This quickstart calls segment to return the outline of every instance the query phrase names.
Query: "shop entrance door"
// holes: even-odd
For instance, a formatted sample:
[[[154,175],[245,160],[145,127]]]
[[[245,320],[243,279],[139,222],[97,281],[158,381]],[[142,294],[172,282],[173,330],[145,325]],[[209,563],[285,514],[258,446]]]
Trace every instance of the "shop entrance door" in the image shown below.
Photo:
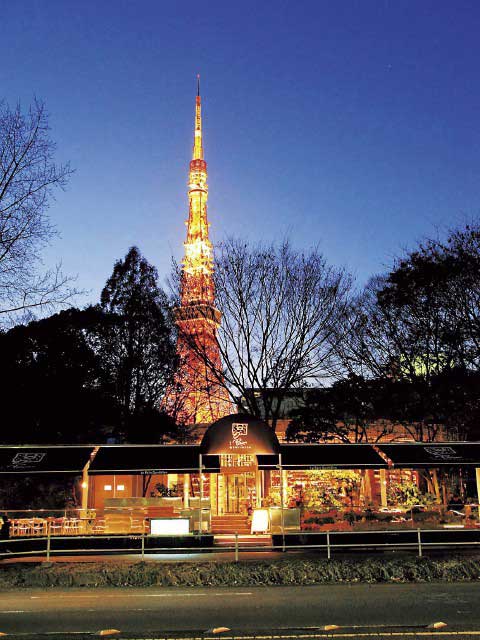
[[[217,507],[218,515],[238,514],[247,515],[248,506],[255,506],[255,472],[233,473],[219,474],[217,484]]]

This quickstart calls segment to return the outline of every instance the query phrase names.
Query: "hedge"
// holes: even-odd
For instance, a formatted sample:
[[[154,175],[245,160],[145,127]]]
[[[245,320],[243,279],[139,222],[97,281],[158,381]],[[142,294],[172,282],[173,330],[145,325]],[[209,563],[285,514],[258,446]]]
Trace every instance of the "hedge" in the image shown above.
[[[73,587],[121,587],[176,586],[181,587],[216,586],[307,585],[333,583],[437,582],[474,581],[480,580],[480,555],[443,558],[377,558],[341,559],[306,559],[288,558],[274,561],[208,562],[176,562],[170,563],[131,561],[66,563],[12,564],[0,566],[0,589],[24,588]]]

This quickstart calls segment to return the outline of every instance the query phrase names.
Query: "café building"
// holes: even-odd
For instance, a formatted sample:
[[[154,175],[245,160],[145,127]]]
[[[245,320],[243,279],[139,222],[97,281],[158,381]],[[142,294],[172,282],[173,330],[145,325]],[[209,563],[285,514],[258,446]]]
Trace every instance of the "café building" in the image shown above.
[[[273,532],[280,529],[299,530],[302,491],[312,472],[329,472],[329,483],[334,481],[335,472],[354,470],[361,483],[355,496],[343,492],[342,484],[335,490],[347,508],[387,507],[387,483],[393,477],[415,479],[421,470],[427,470],[434,490],[438,492],[437,471],[441,469],[470,469],[480,490],[480,443],[311,444],[281,444],[271,428],[263,421],[246,414],[232,414],[217,421],[208,428],[199,444],[183,445],[129,445],[0,447],[0,475],[76,475],[81,498],[78,511],[81,518],[100,522],[100,518],[106,518],[108,533],[128,532],[134,524],[157,521],[158,532],[189,533],[196,531],[218,533],[241,532]],[[98,525],[98,533],[106,532]]]

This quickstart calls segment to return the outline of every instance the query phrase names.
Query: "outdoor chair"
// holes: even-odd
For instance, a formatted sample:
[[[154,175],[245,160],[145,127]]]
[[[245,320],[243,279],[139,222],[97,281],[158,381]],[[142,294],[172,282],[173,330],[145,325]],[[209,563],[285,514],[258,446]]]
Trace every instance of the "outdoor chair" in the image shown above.
[[[144,518],[131,518],[131,532],[138,533],[144,533],[146,529],[146,525],[145,520]]]
[[[80,533],[79,528],[80,521],[76,518],[67,518],[64,520],[63,527],[63,533],[68,535],[72,535],[78,534]]]
[[[91,530],[93,534],[101,534],[105,533],[105,520],[102,518],[98,518],[100,519],[95,519]]]
[[[42,536],[47,534],[47,522],[45,519],[37,518],[32,518],[30,526],[30,531],[31,531],[30,535]]]
[[[56,519],[51,519],[49,522],[49,527],[50,535],[61,535],[63,532],[63,518],[54,518]]]
[[[11,522],[11,537],[18,537],[30,535],[30,525],[28,520],[22,519],[12,519]]]

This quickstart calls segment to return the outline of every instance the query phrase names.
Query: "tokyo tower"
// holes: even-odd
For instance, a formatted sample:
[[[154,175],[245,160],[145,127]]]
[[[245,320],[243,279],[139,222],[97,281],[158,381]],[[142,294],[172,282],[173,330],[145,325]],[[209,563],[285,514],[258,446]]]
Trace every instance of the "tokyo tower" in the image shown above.
[[[222,384],[221,361],[216,336],[221,320],[221,313],[215,306],[215,291],[213,277],[213,266],[212,245],[209,238],[209,225],[207,217],[207,201],[208,197],[207,168],[203,149],[200,86],[198,77],[195,110],[195,122],[193,151],[189,169],[188,195],[189,201],[189,213],[187,223],[187,237],[184,243],[184,256],[181,273],[180,305],[176,310],[176,323],[178,327],[177,353],[180,364],[173,389],[166,395],[166,411],[175,410],[177,421],[187,424],[201,424],[210,423],[232,412],[227,390]]]

